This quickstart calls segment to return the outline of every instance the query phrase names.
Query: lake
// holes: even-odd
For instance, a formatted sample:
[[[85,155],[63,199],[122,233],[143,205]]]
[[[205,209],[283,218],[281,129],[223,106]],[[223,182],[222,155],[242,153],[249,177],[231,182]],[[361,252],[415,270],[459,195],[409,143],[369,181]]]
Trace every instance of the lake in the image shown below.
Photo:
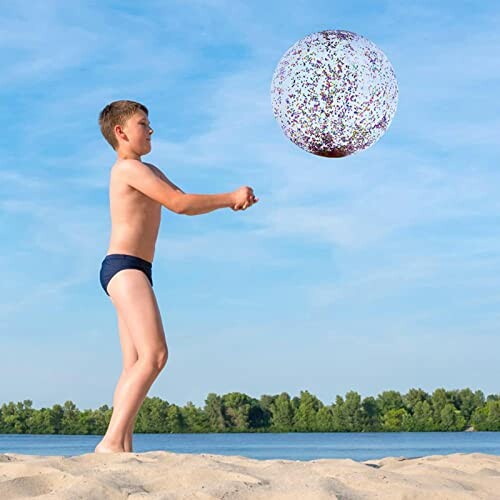
[[[273,434],[269,433],[187,434],[134,434],[134,452],[141,452],[161,450],[178,453],[237,455],[257,459],[283,459],[303,461],[324,458],[350,458],[357,461],[362,461],[393,456],[411,458],[429,455],[441,455],[455,453],[469,453],[478,452],[500,456],[500,432],[456,432],[384,433],[285,433]],[[17,453],[22,454],[71,456],[92,453],[102,436],[92,435],[38,435],[0,434],[0,453]]]

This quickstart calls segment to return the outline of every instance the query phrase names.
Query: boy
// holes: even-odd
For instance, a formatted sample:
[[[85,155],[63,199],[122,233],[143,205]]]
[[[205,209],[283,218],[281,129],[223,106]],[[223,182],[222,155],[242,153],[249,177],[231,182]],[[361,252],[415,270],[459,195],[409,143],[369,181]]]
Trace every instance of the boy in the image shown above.
[[[132,436],[136,416],[150,387],[165,365],[168,357],[168,351],[161,316],[153,290],[152,265],[163,206],[177,214],[196,215],[227,207],[235,211],[244,210],[258,201],[250,187],[244,186],[232,192],[219,194],[187,194],[173,183],[154,165],[141,161],[141,157],[151,151],[151,129],[146,106],[133,101],[121,100],[110,103],[100,113],[99,124],[104,137],[117,153],[117,159],[111,170],[109,191],[111,219],[111,235],[107,254],[102,263],[100,273],[100,283],[116,308],[123,359],[123,370],[114,393],[112,417],[105,435],[95,449],[95,453],[132,452]]]

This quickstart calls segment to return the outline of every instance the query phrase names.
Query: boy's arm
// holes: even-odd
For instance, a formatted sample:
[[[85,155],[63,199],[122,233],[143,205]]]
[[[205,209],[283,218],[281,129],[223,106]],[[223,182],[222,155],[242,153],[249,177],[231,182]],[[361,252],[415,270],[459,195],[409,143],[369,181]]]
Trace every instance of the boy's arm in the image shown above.
[[[120,167],[122,172],[128,185],[139,191],[150,198],[158,202],[170,210],[179,214],[194,215],[206,213],[221,208],[230,207],[234,205],[234,193],[210,194],[187,194],[166,178],[162,172],[161,178],[157,175],[144,163],[138,160],[122,160]]]
[[[171,187],[182,193],[184,193],[184,191],[173,183],[170,179],[168,179],[162,171],[154,165],[150,163],[142,162],[144,163],[152,168],[156,172],[157,172],[161,179],[168,183]]]

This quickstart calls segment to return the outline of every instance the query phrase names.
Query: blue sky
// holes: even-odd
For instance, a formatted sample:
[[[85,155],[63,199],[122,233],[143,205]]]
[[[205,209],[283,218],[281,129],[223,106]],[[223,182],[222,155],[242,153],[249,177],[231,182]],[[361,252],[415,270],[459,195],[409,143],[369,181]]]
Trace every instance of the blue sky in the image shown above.
[[[110,403],[122,367],[115,310],[99,284],[99,269],[109,243],[108,179],[115,154],[102,137],[97,124],[98,112],[112,100],[127,98],[145,103],[154,131],[152,152],[143,159],[156,165],[188,193],[218,193],[250,184],[261,201],[246,212],[222,210],[190,218],[164,210],[153,266],[154,288],[163,318],[169,349],[168,364],[148,394],[183,406],[189,400],[201,407],[207,394],[240,391],[252,396],[309,390],[327,404],[351,389],[369,397],[386,390],[473,388],[497,394],[500,375],[500,200],[499,7],[495,2],[315,1],[186,1],[10,2],[0,17],[0,48],[3,64],[0,80],[0,109],[5,124],[0,138],[3,160],[0,172],[0,270],[1,402],[31,399],[36,408],[72,400],[82,409]],[[388,132],[371,148],[343,159],[322,158],[307,153],[287,140],[273,116],[270,95],[271,77],[281,56],[296,40],[323,29],[347,29],[369,38],[390,58],[399,83],[399,105]]]

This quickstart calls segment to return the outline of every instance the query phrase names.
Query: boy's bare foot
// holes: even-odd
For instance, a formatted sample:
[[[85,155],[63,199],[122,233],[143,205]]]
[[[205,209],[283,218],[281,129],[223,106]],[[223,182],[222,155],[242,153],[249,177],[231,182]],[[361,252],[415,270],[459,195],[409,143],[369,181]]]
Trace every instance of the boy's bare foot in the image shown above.
[[[125,452],[124,448],[120,446],[110,446],[106,444],[105,444],[101,441],[96,447],[94,451],[94,453],[110,453]]]

